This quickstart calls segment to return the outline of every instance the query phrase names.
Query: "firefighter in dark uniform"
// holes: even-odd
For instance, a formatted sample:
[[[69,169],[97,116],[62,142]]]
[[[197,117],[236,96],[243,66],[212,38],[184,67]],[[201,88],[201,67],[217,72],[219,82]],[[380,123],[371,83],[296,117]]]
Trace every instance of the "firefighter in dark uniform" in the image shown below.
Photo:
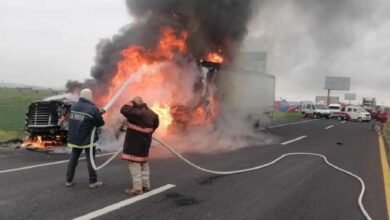
[[[80,98],[78,102],[72,105],[69,117],[68,146],[68,147],[72,148],[71,158],[70,158],[66,175],[66,186],[69,187],[73,185],[73,180],[75,173],[76,166],[77,166],[79,157],[83,150],[85,151],[86,158],[88,166],[89,178],[89,188],[95,188],[99,187],[103,185],[103,183],[97,180],[97,176],[96,172],[93,168],[90,161],[90,150],[93,150],[93,157],[95,157],[96,147],[96,143],[98,140],[98,134],[96,133],[91,147],[90,143],[92,131],[94,127],[100,127],[104,125],[104,121],[102,117],[104,111],[97,108],[92,101],[92,91],[89,89],[83,89],[80,94]]]
[[[150,190],[150,183],[148,159],[149,153],[149,149],[151,144],[153,132],[159,127],[159,116],[154,112],[143,102],[142,98],[137,96],[131,101],[123,106],[120,111],[127,119],[127,129],[121,159],[129,162],[129,168],[132,178],[133,186],[125,190],[126,193],[130,195],[138,195]]]

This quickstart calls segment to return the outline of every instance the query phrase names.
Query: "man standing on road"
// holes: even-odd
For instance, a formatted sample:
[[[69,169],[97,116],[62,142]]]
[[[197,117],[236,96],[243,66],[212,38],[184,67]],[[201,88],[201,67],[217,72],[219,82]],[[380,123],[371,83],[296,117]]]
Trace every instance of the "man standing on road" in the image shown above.
[[[387,123],[388,117],[386,112],[382,112],[380,118],[379,133],[379,135],[384,135],[384,130]]]
[[[85,153],[88,167],[89,177],[89,188],[95,188],[99,187],[103,185],[103,183],[97,180],[97,173],[93,168],[91,164],[90,157],[90,150],[93,150],[93,157],[95,157],[96,149],[95,150],[96,144],[98,140],[98,135],[96,131],[92,146],[92,148],[90,143],[92,132],[94,127],[100,127],[104,125],[104,121],[102,117],[104,110],[100,110],[96,107],[92,101],[92,91],[89,89],[83,89],[80,94],[80,98],[79,101],[71,106],[71,110],[69,118],[68,145],[72,150],[71,157],[69,161],[66,177],[66,186],[69,187],[73,185],[73,180],[75,173],[76,166],[77,166],[79,157],[83,150],[85,150]]]
[[[380,109],[378,109],[373,119],[372,129],[376,131],[378,131],[379,128],[377,127],[380,125],[381,117],[382,114]]]
[[[121,159],[129,161],[129,168],[132,178],[133,186],[125,190],[126,193],[130,195],[139,195],[150,190],[150,178],[148,160],[149,151],[152,139],[152,135],[159,125],[159,116],[151,110],[143,101],[141,97],[137,96],[131,101],[123,106],[120,111],[127,119],[127,130]]]

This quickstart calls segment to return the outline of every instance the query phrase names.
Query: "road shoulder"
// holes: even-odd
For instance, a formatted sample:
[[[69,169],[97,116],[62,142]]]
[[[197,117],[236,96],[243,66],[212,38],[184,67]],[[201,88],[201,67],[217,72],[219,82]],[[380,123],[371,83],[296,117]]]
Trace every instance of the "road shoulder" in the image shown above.
[[[390,219],[390,212],[389,214],[390,208],[390,173],[389,166],[386,154],[385,145],[384,141],[383,136],[379,136],[379,143],[381,159],[382,169],[384,181],[384,186],[385,190],[387,213],[388,219]]]

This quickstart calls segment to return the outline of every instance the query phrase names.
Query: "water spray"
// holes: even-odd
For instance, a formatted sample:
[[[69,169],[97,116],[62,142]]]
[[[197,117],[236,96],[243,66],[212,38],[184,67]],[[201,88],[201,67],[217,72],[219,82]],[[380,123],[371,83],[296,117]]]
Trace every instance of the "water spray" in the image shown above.
[[[141,76],[145,72],[141,70],[136,73],[127,79],[125,82],[115,94],[111,99],[103,108],[104,111],[108,111],[121,95],[124,91],[130,84],[131,83],[137,81]],[[119,149],[119,150],[101,165],[97,168],[93,155],[93,150],[90,150],[90,158],[91,164],[94,170],[96,170],[96,171],[101,169],[110,163],[115,157],[121,153],[121,149]],[[92,131],[90,142],[90,149],[92,149],[95,135],[97,127],[94,127]]]
[[[275,159],[270,162],[254,167],[239,170],[225,171],[220,171],[210,170],[197,165],[186,158],[179,153],[171,146],[163,141],[153,136],[151,138],[169,151],[174,155],[186,163],[194,168],[203,172],[212,174],[217,175],[231,175],[254,171],[262,169],[270,166],[278,162],[284,158],[290,156],[298,156],[302,155],[311,156],[322,158],[323,161],[329,166],[344,174],[351,176],[359,182],[361,186],[361,190],[358,199],[358,205],[362,213],[367,220],[372,220],[372,219],[366,210],[363,203],[363,199],[366,187],[362,178],[355,174],[349,171],[343,169],[329,162],[326,156],[319,154],[314,153],[302,152],[286,153]],[[103,109],[106,111],[110,109],[127,87],[133,82],[137,80],[141,77],[144,72],[139,70],[137,73],[130,77],[128,79],[120,88],[113,97],[106,105]],[[104,163],[97,167],[93,156],[93,152],[94,151],[90,150],[90,161],[93,169],[97,171],[101,169],[110,163],[118,154],[122,152],[122,149],[120,148],[108,159]],[[95,126],[92,131],[90,142],[90,149],[94,148],[93,147],[93,141],[95,136],[96,128]]]

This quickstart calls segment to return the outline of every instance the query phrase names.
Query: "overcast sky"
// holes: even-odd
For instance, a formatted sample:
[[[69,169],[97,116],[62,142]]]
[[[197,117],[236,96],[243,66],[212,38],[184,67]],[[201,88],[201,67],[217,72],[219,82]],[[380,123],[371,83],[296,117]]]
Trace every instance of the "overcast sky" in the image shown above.
[[[324,4],[308,4],[308,0],[296,0],[292,1],[280,0],[266,0],[250,27],[250,32],[245,45],[252,49],[262,50],[268,53],[267,71],[277,77],[276,99],[282,97],[288,100],[313,100],[315,95],[325,95],[324,85],[325,75],[351,77],[351,92],[356,92],[359,98],[363,96],[378,97],[379,104],[384,103],[390,106],[390,15],[390,0],[375,0],[369,5],[362,5],[363,0],[354,8],[352,0],[344,0],[349,4],[339,6],[336,0],[331,0]],[[0,81],[57,88],[63,88],[68,79],[81,80],[89,77],[95,54],[95,47],[101,38],[110,38],[122,27],[132,21],[128,14],[123,0],[116,0],[0,0]],[[334,92],[333,94],[343,97],[345,92]]]
[[[0,0],[0,81],[59,88],[63,88],[68,79],[81,80],[89,77],[95,54],[95,47],[101,38],[108,38],[114,35],[124,25],[132,21],[128,14],[124,1],[118,0],[36,0]]]
[[[266,0],[250,27],[251,31],[245,46],[247,50],[266,50],[268,55],[267,69],[268,73],[275,75],[277,80],[276,99],[281,97],[291,101],[302,100],[313,100],[316,95],[326,95],[327,91],[323,89],[326,76],[334,76],[351,77],[351,93],[357,93],[359,103],[362,97],[377,97],[378,104],[390,104],[390,1],[385,0]],[[339,96],[342,101],[346,91],[333,91],[331,95]]]

